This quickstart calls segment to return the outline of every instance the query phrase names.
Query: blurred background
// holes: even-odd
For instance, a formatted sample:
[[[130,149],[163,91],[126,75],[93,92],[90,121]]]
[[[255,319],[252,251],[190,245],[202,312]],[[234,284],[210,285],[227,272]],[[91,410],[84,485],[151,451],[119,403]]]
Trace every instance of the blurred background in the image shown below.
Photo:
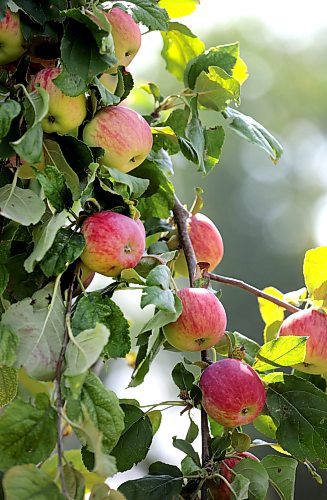
[[[196,167],[181,157],[173,157],[175,174],[172,180],[179,198],[190,206],[194,196],[194,185],[204,188],[204,207],[202,211],[215,222],[222,234],[225,246],[225,256],[217,271],[221,274],[239,278],[260,288],[271,285],[285,292],[303,287],[302,264],[305,251],[313,247],[327,244],[327,90],[327,21],[324,15],[325,3],[321,0],[299,3],[276,0],[269,5],[261,0],[237,1],[219,4],[216,0],[202,0],[201,4],[193,14],[180,20],[205,42],[207,47],[239,41],[242,57],[248,66],[249,78],[243,87],[240,111],[253,117],[277,137],[284,147],[284,154],[278,164],[274,165],[264,151],[246,142],[226,128],[226,139],[219,165],[206,178],[196,172]],[[116,391],[120,398],[137,398],[144,405],[177,398],[178,390],[171,381],[170,372],[175,364],[183,359],[183,354],[163,351],[155,361],[143,385],[134,389],[126,389],[132,372],[124,360],[111,361],[104,374],[107,386]],[[189,424],[187,414],[180,417],[178,407],[164,411],[162,424],[154,439],[147,461],[109,481],[110,486],[115,487],[127,480],[146,474],[150,463],[158,460],[179,465],[184,455],[172,447],[171,436],[184,438]],[[137,87],[150,81],[157,82],[163,96],[181,91],[181,84],[165,71],[165,64],[160,55],[162,41],[159,33],[149,33],[143,36],[142,49],[130,67]],[[262,338],[263,324],[260,318],[255,297],[244,292],[224,286],[222,300],[228,315],[228,329],[238,331],[260,342]],[[128,291],[115,293],[114,297],[130,319],[133,335],[137,334],[147,319],[139,309],[140,294]],[[326,496],[327,487],[317,485],[304,468],[299,467],[297,477],[296,500]],[[152,110],[152,99],[141,90],[136,90],[129,99],[128,105],[145,114]],[[216,125],[218,113],[208,111],[201,116],[206,125]],[[253,451],[260,456],[273,452],[270,448],[257,449]],[[99,279],[92,284],[93,289],[103,286],[103,281]],[[194,419],[199,422],[199,412],[194,411]],[[148,307],[145,312],[151,317],[152,310]],[[269,499],[276,498],[272,492]],[[201,445],[198,439],[194,446]]]

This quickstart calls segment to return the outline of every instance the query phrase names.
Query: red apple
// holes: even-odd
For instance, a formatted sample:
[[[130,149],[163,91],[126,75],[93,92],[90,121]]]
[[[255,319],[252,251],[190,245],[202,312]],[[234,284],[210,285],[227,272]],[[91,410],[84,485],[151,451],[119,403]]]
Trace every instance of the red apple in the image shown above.
[[[164,334],[170,344],[181,351],[198,351],[209,348],[217,344],[224,334],[226,327],[227,320],[225,310],[222,304],[212,292],[207,289],[201,288],[185,288],[176,293],[182,302],[183,309],[181,314],[176,321],[168,324],[164,327]]]
[[[115,54],[118,60],[118,64],[126,67],[131,63],[138,51],[141,45],[141,33],[138,25],[129,14],[118,7],[115,7],[110,11],[106,15],[111,25],[111,31],[114,43],[115,50]]]
[[[208,415],[220,424],[226,427],[234,427],[248,424],[254,420],[261,412],[265,404],[266,398],[266,392],[263,383],[252,367],[236,359],[226,358],[214,363],[206,368],[202,373],[199,384],[202,392],[202,404]]]
[[[25,42],[21,31],[20,20],[19,15],[10,11],[11,10],[7,9],[4,18],[0,20],[0,65],[4,65],[14,61],[18,59],[26,50],[24,46]]]
[[[311,374],[327,374],[327,314],[314,309],[310,308],[295,313],[286,318],[282,324],[279,331],[278,336],[307,336],[308,338],[306,345],[306,354],[304,362],[293,366],[297,370]]]
[[[42,121],[42,128],[47,133],[52,133],[65,134],[77,128],[82,123],[86,116],[86,98],[84,94],[74,97],[66,96],[52,81],[60,74],[61,70],[58,68],[46,68],[37,73],[32,79],[30,85],[32,91],[38,85],[47,91],[50,97],[49,102],[49,110],[47,115]]]
[[[85,265],[90,270],[104,275],[113,277],[119,275],[123,269],[134,268],[139,261],[145,249],[145,234],[141,227],[141,223],[121,214],[108,211],[103,211],[94,214],[87,218],[82,225],[81,231],[84,236],[86,243],[81,259]]]
[[[194,250],[196,256],[197,262],[207,262],[210,264],[209,269],[210,272],[219,264],[223,257],[224,251],[223,241],[220,232],[211,220],[200,212],[195,215],[191,215],[188,221],[188,226],[189,234]],[[187,276],[188,274],[187,266],[183,250],[181,251],[179,256],[176,260],[175,267],[176,272],[182,276]]]
[[[230,483],[232,483],[235,476],[231,470],[228,470],[234,468],[242,459],[246,458],[250,458],[256,461],[260,461],[257,457],[249,452],[243,452],[241,453],[237,453],[231,457],[226,458],[222,461],[219,473]],[[220,479],[219,484],[210,487],[210,490],[213,500],[232,500],[234,497],[231,491],[223,480]]]
[[[106,166],[115,168],[123,172],[129,172],[135,168],[143,162],[151,150],[153,141],[151,128],[143,117],[133,110],[122,106],[111,106],[101,109],[90,122],[84,128],[83,138],[87,145],[101,147],[106,151],[101,161]]]

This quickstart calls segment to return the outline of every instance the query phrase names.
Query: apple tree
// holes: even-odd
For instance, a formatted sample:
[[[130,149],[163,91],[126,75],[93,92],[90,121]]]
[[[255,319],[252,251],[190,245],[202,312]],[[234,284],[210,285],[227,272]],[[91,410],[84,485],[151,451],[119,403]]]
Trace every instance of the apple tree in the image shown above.
[[[304,258],[304,289],[284,294],[272,286],[262,290],[234,278],[218,275],[214,271],[224,254],[223,239],[217,227],[202,213],[203,203],[199,189],[192,207],[188,210],[173,189],[174,154],[182,156],[204,175],[215,175],[227,128],[264,150],[276,163],[283,152],[280,144],[260,123],[239,111],[241,87],[248,77],[238,42],[209,48],[178,19],[195,10],[198,0],[135,0],[112,2],[77,0],[0,0],[0,236],[0,462],[1,496],[7,500],[40,499],[83,499],[88,492],[95,499],[265,499],[271,486],[283,500],[292,500],[297,464],[302,462],[313,477],[321,483],[318,468],[327,468],[327,287],[327,247],[309,249]],[[175,366],[170,376],[180,392],[175,401],[156,401],[149,409],[134,399],[119,400],[97,375],[102,366],[136,351],[130,387],[139,386],[151,373],[151,362],[162,348],[185,353],[184,361]],[[136,83],[128,69],[147,31],[158,31],[163,41],[162,55],[167,69],[180,82],[179,94],[164,96],[149,74],[149,83],[142,87],[153,99],[153,112],[143,117],[130,107],[128,97]],[[175,405],[190,416],[189,430],[168,444],[186,454],[179,466],[156,461],[145,477],[123,482],[116,491],[110,488],[110,478],[118,472],[127,471],[146,457],[161,420],[161,412]],[[262,345],[238,332],[226,331],[227,317],[220,294],[212,288],[215,282],[237,287],[254,296],[265,324]],[[151,304],[155,313],[135,338],[131,338],[128,321],[114,300],[116,290],[128,290],[142,288],[141,308]],[[96,272],[111,278],[105,288],[91,292],[86,290]],[[207,129],[201,121],[202,109],[211,111],[218,125]],[[65,438],[73,433],[81,446],[67,450]],[[174,278],[188,275],[189,285],[179,291]],[[255,454],[258,446],[268,451],[261,461]],[[197,450],[193,442],[200,432],[203,449]],[[252,423],[251,437],[257,432],[267,440],[251,438],[246,428]],[[201,430],[191,417],[201,413]],[[187,352],[199,353],[196,361],[189,359]]]

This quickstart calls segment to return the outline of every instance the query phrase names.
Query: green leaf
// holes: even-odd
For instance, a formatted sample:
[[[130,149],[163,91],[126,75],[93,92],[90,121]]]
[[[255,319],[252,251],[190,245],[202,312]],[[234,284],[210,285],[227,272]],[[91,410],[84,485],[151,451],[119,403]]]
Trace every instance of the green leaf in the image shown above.
[[[205,142],[204,165],[205,173],[207,174],[218,164],[224,142],[225,137],[225,133],[223,127],[219,126],[215,126],[217,127],[206,129],[204,130]]]
[[[160,8],[156,3],[151,0],[130,0],[131,5],[132,4],[136,6],[133,9],[133,17],[137,23],[141,23],[146,26],[151,30],[161,30],[166,31],[168,28],[168,22],[169,18],[167,13],[165,9]]]
[[[235,331],[236,332],[227,332],[229,338],[232,344],[233,349],[237,348],[242,350],[244,357],[245,362],[251,365],[254,363],[256,355],[260,348],[260,345],[256,342],[240,333]],[[219,354],[228,355],[229,343],[225,336],[215,347],[215,349]]]
[[[24,367],[29,375],[40,380],[51,380],[54,378],[59,355],[62,345],[62,341],[64,333],[64,306],[59,289],[55,291],[53,282],[42,289],[34,293],[31,298],[27,298],[10,306],[2,316],[2,324],[16,334],[19,340],[15,365],[17,367]]]
[[[265,371],[273,369],[277,367],[286,366],[292,366],[304,361],[306,354],[306,345],[307,337],[302,337],[286,336],[275,339],[263,345],[257,353],[257,358],[253,366],[254,369],[258,371]]]
[[[4,264],[0,264],[0,296],[2,295],[6,288],[8,284],[9,278],[9,273],[5,265]]]
[[[139,385],[143,382],[145,377],[149,370],[151,364],[153,360],[158,353],[163,343],[164,339],[163,333],[160,330],[153,344],[147,354],[148,340],[149,332],[139,335],[139,338],[145,336],[146,340],[144,344],[138,344],[141,345],[136,361],[136,367],[132,375],[132,377],[128,387],[135,387]],[[170,313],[162,313],[165,314],[172,314]]]
[[[178,0],[178,3],[174,0],[159,0],[158,5],[163,8],[165,8],[170,18],[177,18],[189,15],[195,10],[197,6],[200,2],[200,0]]]
[[[231,486],[236,495],[233,495],[236,500],[246,500],[249,498],[249,494],[250,480],[242,475],[240,474],[236,474],[238,475],[233,476],[233,480]]]
[[[124,357],[130,350],[131,345],[130,340],[129,327],[128,323],[121,310],[109,297],[103,298],[99,292],[92,292],[81,298],[78,303],[72,321],[72,328],[75,335],[84,330],[94,328],[97,322],[102,323],[109,329],[110,335],[108,343],[104,348],[103,355],[106,357]]]
[[[249,492],[248,499],[251,500],[266,500],[267,491],[269,486],[269,477],[267,471],[261,463],[254,460],[250,458],[246,458],[240,461],[233,469],[234,472],[246,478],[250,481],[248,492]]]
[[[297,464],[298,464],[296,460],[290,457],[286,457],[273,455],[266,455],[261,462],[262,464],[268,472],[270,482],[276,490],[282,500],[293,500],[294,498],[295,480]]]
[[[182,478],[178,478],[167,475],[157,475],[153,476],[149,475],[139,479],[126,481],[126,482],[119,486],[118,490],[127,498],[135,500],[144,500],[145,498],[153,500],[172,499],[178,497],[183,485]]]
[[[187,432],[185,439],[187,442],[192,443],[197,437],[199,433],[199,428],[197,424],[193,421],[191,417],[190,418],[190,425]]]
[[[210,448],[214,458],[217,459],[222,459],[225,457],[226,451],[231,445],[231,439],[230,434],[226,435],[222,435],[223,433],[223,428],[222,431],[219,436],[213,438],[210,443]]]
[[[61,149],[58,143],[47,138],[44,142],[45,159],[46,165],[51,165],[56,167],[63,175],[66,181],[68,187],[71,191],[73,195],[73,200],[78,200],[80,196],[81,192],[78,175],[76,173],[70,166],[67,162],[64,157]]]
[[[2,324],[0,324],[0,366],[3,365],[11,366],[15,362],[16,356],[16,352],[18,344],[18,338],[16,334]]]
[[[148,275],[146,279],[146,285],[149,286],[155,286],[160,287],[164,290],[168,290],[170,286],[171,280],[171,272],[167,265],[159,265],[158,266],[151,270]]]
[[[45,500],[64,500],[64,496],[60,492],[57,486],[49,477],[46,473],[32,465],[15,466],[6,473],[3,482],[3,486],[6,500],[28,500],[32,499]]]
[[[119,103],[121,99],[116,95],[112,93],[103,85],[99,79],[95,77],[94,80],[95,85],[97,90],[99,94],[99,103],[103,106],[109,106],[114,105]]]
[[[13,399],[14,399],[17,393],[18,385],[18,379],[17,370],[11,367],[7,366],[0,366],[0,408],[6,405]]]
[[[229,125],[236,133],[248,141],[260,147],[268,153],[274,162],[277,162],[283,153],[283,149],[280,143],[275,139],[271,133],[266,130],[263,126],[250,117],[241,113],[234,109],[228,107],[225,111],[226,117],[232,119],[232,121]]]
[[[46,208],[44,203],[39,196],[29,189],[23,189],[16,186],[12,186],[10,183],[0,188],[0,215],[28,227],[31,224],[36,224],[41,218]]]
[[[67,219],[67,215],[66,210],[62,212],[57,214],[51,215],[49,219],[45,221],[33,231],[34,247],[33,251],[25,261],[24,266],[28,273],[32,273],[34,269],[36,264],[42,260],[52,245],[60,228],[64,225]]]
[[[68,135],[60,136],[58,135],[56,139],[65,158],[69,165],[71,165],[74,172],[78,174],[78,177],[83,179],[88,172],[88,168],[91,163],[93,163],[93,156],[90,148],[81,140],[73,136]],[[67,175],[66,180],[67,182]]]
[[[83,93],[87,91],[87,82],[82,78],[78,74],[69,72],[64,65],[60,73],[53,81],[56,86],[66,95],[72,97],[76,97]]]
[[[16,153],[27,162],[32,164],[40,162],[42,158],[42,152],[43,132],[42,128],[41,123],[37,123],[27,130],[21,138],[15,141],[10,143]]]
[[[20,104],[12,99],[8,99],[0,104],[0,139],[4,138],[8,133],[10,129],[12,120],[18,116],[20,112],[21,108]]]
[[[49,108],[49,95],[47,91],[40,87],[37,88],[30,93],[29,94],[24,86],[20,85],[24,92],[24,106],[25,110],[24,112],[25,118],[29,128],[36,124],[41,123],[46,116],[48,112]]]
[[[57,415],[56,411],[51,406],[48,396],[44,393],[41,393],[36,396],[35,406],[18,399],[6,407],[0,417],[0,467],[2,471],[15,465],[27,463],[33,463],[37,464],[47,458],[53,450],[56,444],[57,434],[57,429],[56,425]]]
[[[152,410],[154,411],[150,411],[147,415],[150,420],[152,427],[153,436],[155,435],[159,428],[161,424],[162,419],[162,415],[161,411],[157,410]]]
[[[85,330],[80,333],[74,338],[74,343],[71,339],[67,346],[65,357],[67,367],[64,373],[67,376],[75,376],[86,372],[98,359],[105,345],[107,344],[109,336],[109,331],[106,326],[97,322],[94,328]]]
[[[119,171],[119,170],[112,168],[106,168],[110,174],[110,180],[113,182],[115,190],[121,184],[128,187],[130,197],[139,198],[147,189],[150,183],[149,179],[142,179]]]
[[[327,418],[327,395],[306,380],[290,375],[283,374],[283,382],[270,383],[267,394],[267,406],[270,414],[277,423],[277,429],[276,436],[279,444],[295,458],[302,462],[306,460],[312,462],[316,462],[322,467],[327,468],[327,428],[323,424]]]
[[[178,478],[183,476],[182,475],[181,471],[177,466],[173,465],[164,463],[160,461],[159,461],[152,463],[149,467],[149,474],[152,475],[169,475],[169,476]]]
[[[327,254],[327,246],[321,246],[307,251],[305,255],[303,266],[303,273],[306,286],[309,294],[317,306],[322,307],[327,307],[327,268],[326,264]]]
[[[187,455],[191,457],[194,462],[200,467],[201,465],[200,459],[198,454],[194,449],[192,445],[187,441],[183,439],[178,439],[175,437],[173,437],[173,446],[177,449],[183,452]]]
[[[161,33],[164,42],[161,54],[166,63],[166,69],[180,80],[183,81],[183,78],[185,67],[189,61],[204,51],[205,47],[204,43],[192,33],[190,29],[186,26],[177,22],[170,22],[168,26],[168,30]]]
[[[159,311],[150,319],[142,329],[142,332],[146,332],[164,326],[169,323],[176,321],[180,315],[182,311],[182,305],[180,300],[176,294],[175,297],[175,308],[176,312],[175,313],[163,311]]]
[[[199,94],[198,99],[200,104],[208,109],[211,109],[217,111],[223,111],[230,102],[234,101],[239,105],[240,97],[240,83],[234,78],[229,75],[221,68],[214,66],[209,66],[208,71],[202,71],[196,80],[195,91]]]
[[[53,207],[59,212],[60,212],[66,208],[70,208],[73,204],[72,195],[66,184],[64,175],[54,166],[47,166],[41,171],[36,171],[35,174],[38,180],[43,188],[45,196],[46,196]]]
[[[82,414],[82,407],[85,406],[90,419],[102,435],[102,444],[104,453],[108,454],[117,443],[124,428],[124,414],[119,405],[118,399],[114,392],[107,390],[103,385],[99,378],[94,374],[89,372],[84,382],[81,393],[80,401],[77,402],[80,407],[79,418]],[[68,416],[74,421],[76,421],[75,408],[70,399],[67,406]],[[86,440],[82,438],[83,445]]]
[[[42,26],[44,25],[46,21],[52,20],[60,18],[60,10],[64,10],[67,9],[67,0],[51,0],[51,7],[48,2],[42,2],[41,4],[36,0],[17,0],[15,3],[34,21]]]
[[[277,429],[276,425],[270,415],[261,414],[253,422],[254,427],[260,432],[266,436],[271,438],[272,439],[276,439],[276,429]]]
[[[197,465],[191,457],[187,456],[186,456],[182,459],[181,464],[181,469],[184,477],[185,476],[195,476],[199,477],[203,474],[203,470]]]
[[[116,457],[118,471],[122,472],[130,469],[134,465],[138,463],[146,457],[152,441],[153,434],[150,419],[145,415],[141,409],[133,405],[121,404],[122,408],[125,414],[125,427],[117,444],[111,452],[114,457]]]
[[[65,464],[63,467],[63,473],[68,496],[76,500],[84,500],[85,488],[85,480],[83,475],[77,470],[69,464]]]
[[[183,391],[190,391],[191,388],[193,383],[194,383],[195,379],[194,375],[186,369],[184,365],[181,362],[176,365],[175,366],[172,371],[172,376],[173,380],[179,389]]]
[[[144,288],[142,292],[141,303],[141,309],[150,304],[155,305],[159,310],[170,313],[176,313],[174,295],[171,290],[162,290],[162,288],[157,286],[149,286]]]
[[[42,270],[47,277],[56,276],[65,271],[69,264],[73,263],[81,254],[85,246],[85,239],[81,233],[77,233],[68,228],[61,228],[57,233],[53,243],[40,262],[40,266]]]

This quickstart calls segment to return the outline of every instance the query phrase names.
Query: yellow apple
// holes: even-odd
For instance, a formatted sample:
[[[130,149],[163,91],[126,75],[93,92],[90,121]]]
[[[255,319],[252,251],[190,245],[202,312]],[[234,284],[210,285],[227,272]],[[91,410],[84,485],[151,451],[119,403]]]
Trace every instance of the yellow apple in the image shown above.
[[[20,20],[18,14],[14,13],[7,9],[4,18],[0,20],[0,65],[4,65],[14,61],[18,59],[26,50],[24,46],[24,39],[21,30],[20,24]]]

